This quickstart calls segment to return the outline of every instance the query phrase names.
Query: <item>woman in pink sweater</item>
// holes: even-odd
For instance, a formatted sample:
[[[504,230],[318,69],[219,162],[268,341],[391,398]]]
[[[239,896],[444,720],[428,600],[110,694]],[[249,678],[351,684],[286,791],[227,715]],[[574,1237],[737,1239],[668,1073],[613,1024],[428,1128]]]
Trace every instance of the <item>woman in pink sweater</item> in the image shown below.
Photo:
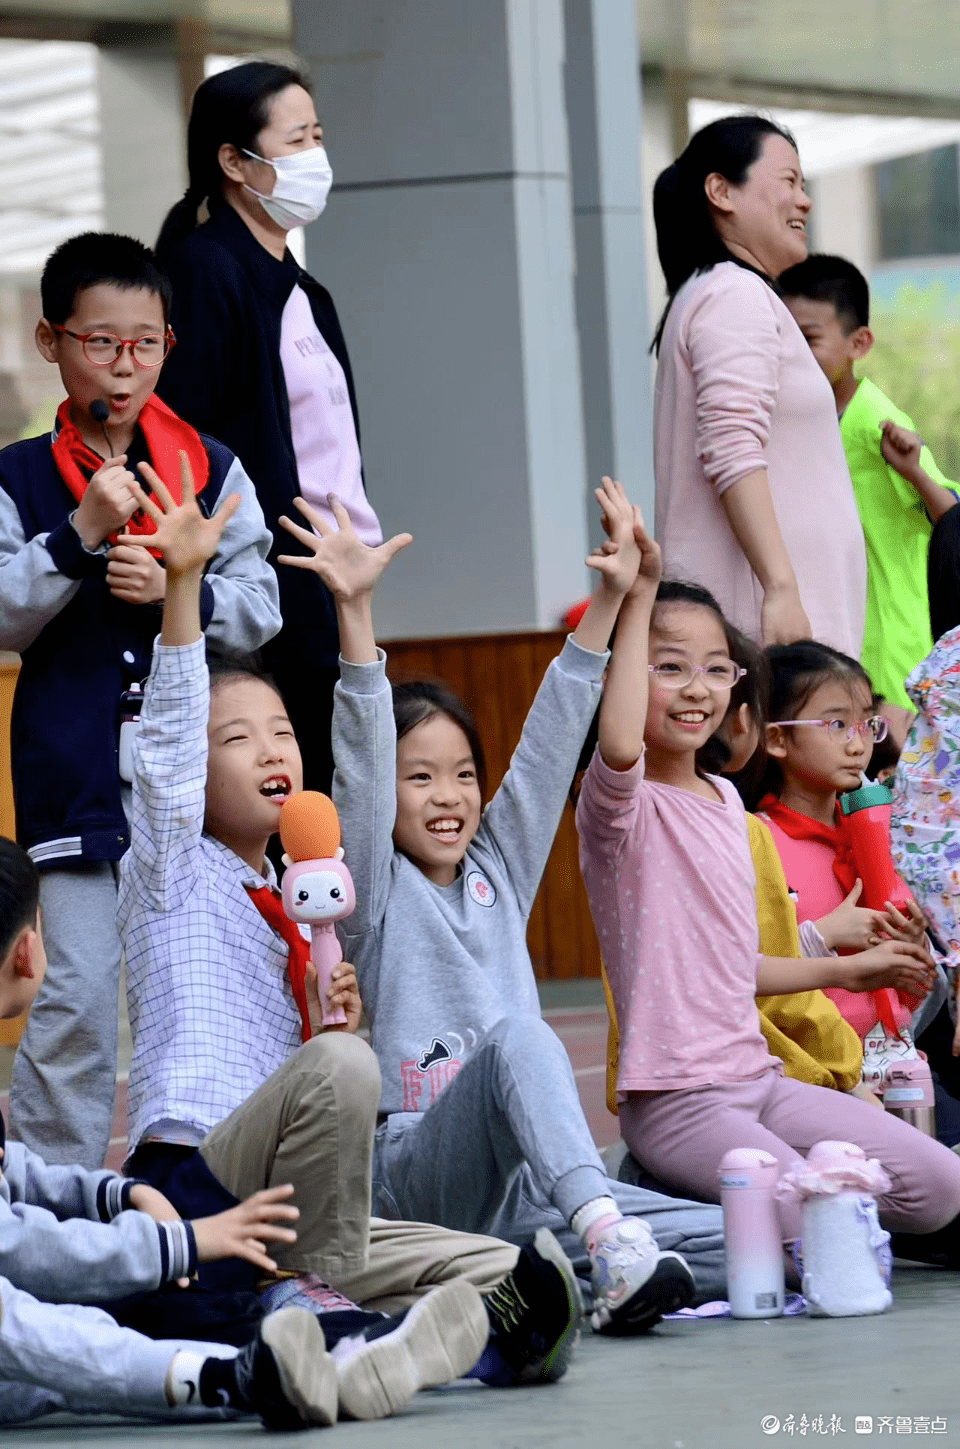
[[[857,658],[861,652],[866,596],[865,546],[836,415],[834,396],[776,289],[774,278],[807,255],[806,218],[810,205],[793,139],[772,122],[750,115],[725,118],[702,129],[658,180],[653,193],[658,249],[670,299],[655,340],[659,356],[655,408],[656,530],[669,572],[709,587],[733,623],[766,645],[814,636]]]

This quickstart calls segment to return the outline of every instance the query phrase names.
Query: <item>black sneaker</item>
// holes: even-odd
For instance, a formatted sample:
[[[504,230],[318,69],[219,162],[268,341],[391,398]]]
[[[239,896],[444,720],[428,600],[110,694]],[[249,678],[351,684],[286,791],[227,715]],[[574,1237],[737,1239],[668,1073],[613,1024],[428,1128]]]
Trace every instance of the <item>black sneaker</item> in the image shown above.
[[[565,1374],[578,1339],[583,1307],[579,1286],[571,1264],[553,1234],[545,1228],[537,1231],[533,1241],[522,1248],[517,1264],[507,1278],[484,1299],[494,1336],[495,1345],[519,1384],[556,1382]]]
[[[691,1270],[682,1256],[673,1252],[660,1252],[655,1269],[635,1294],[610,1316],[595,1312],[592,1318],[594,1332],[607,1336],[633,1336],[647,1332],[658,1323],[664,1314],[675,1312],[689,1304],[695,1295],[695,1281]]]
[[[307,1310],[297,1307],[286,1307],[264,1318],[257,1337],[243,1349],[234,1361],[238,1401],[235,1406],[258,1414],[267,1428],[274,1430],[297,1430],[313,1425],[333,1425],[337,1419],[338,1393],[336,1368],[326,1349],[323,1334],[316,1317]]]

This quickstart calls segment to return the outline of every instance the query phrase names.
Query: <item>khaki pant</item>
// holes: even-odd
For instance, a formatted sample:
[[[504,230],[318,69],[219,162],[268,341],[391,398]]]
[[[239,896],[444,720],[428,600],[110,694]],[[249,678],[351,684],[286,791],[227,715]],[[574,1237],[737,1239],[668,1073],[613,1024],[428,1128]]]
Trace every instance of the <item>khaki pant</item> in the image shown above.
[[[372,1148],[380,1093],[380,1075],[375,1055],[363,1041],[347,1033],[324,1033],[305,1044],[247,1100],[207,1135],[199,1150],[209,1170],[232,1193],[241,1200],[266,1187],[292,1182],[300,1215],[295,1246],[278,1245],[273,1254],[281,1270],[316,1273],[362,1306],[395,1312],[442,1282],[465,1276],[482,1292],[491,1290],[514,1267],[518,1249],[496,1239],[446,1230],[426,1224],[370,1220]]]

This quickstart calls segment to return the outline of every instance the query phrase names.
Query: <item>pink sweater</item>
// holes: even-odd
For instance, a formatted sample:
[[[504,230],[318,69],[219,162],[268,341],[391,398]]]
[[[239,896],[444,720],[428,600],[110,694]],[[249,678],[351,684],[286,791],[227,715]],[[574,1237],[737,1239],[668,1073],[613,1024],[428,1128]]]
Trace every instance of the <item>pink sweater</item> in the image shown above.
[[[775,1065],[761,1032],[755,1000],[759,947],[755,876],[744,809],[732,784],[716,776],[710,779],[723,798],[712,802],[686,790],[644,780],[642,759],[628,772],[614,772],[596,751],[585,776],[577,809],[581,867],[621,1032],[617,1091],[659,1091],[754,1079]]]
[[[759,811],[759,818],[766,823],[772,834],[780,856],[789,888],[797,894],[797,913],[799,922],[816,921],[831,913],[845,898],[845,893],[833,871],[834,852],[826,842],[796,838],[789,835],[765,813]],[[834,1002],[841,1014],[863,1040],[876,1024],[878,1015],[872,993],[856,993],[837,987],[826,988],[824,993]],[[894,1014],[898,1027],[909,1025],[911,1018],[910,1008],[900,1001]]]
[[[732,263],[723,263],[683,285],[668,316],[658,365],[655,410],[656,534],[663,550],[666,576],[692,579],[713,591],[730,620],[759,640],[762,590],[734,536],[719,500],[725,490],[755,469],[766,467],[773,503],[814,636],[859,659],[863,639],[867,573],[865,545],[836,414],[833,392],[787,308],[761,278]]]

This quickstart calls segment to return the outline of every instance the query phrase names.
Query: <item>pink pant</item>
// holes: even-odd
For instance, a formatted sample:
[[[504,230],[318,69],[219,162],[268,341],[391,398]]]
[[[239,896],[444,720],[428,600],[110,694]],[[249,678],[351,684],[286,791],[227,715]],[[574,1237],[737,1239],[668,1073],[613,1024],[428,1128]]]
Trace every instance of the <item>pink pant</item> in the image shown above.
[[[631,1093],[619,1109],[622,1135],[634,1156],[648,1171],[668,1185],[710,1201],[719,1201],[717,1174],[720,1161],[730,1148],[760,1147],[778,1158],[782,1170],[800,1160],[816,1142],[827,1139],[853,1142],[882,1163],[891,1181],[890,1191],[879,1199],[880,1217],[886,1229],[921,1234],[943,1227],[960,1213],[960,1156],[901,1120],[858,1098],[784,1077],[772,1068],[755,1080],[659,1093]],[[778,1203],[785,1241],[800,1237],[798,1206]]]

